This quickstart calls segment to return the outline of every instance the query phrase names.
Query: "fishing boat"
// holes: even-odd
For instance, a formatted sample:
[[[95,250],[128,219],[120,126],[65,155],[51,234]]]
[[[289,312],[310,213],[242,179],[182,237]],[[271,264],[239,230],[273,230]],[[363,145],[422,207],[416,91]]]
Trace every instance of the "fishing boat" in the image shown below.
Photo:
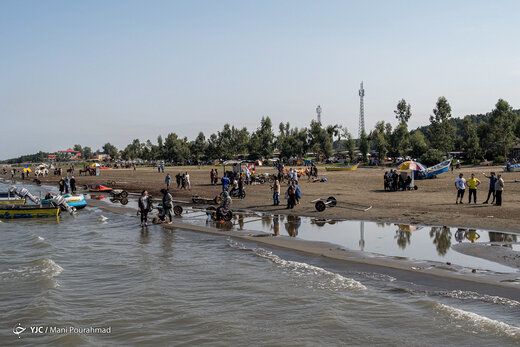
[[[352,171],[357,169],[359,165],[359,163],[356,164],[348,166],[341,166],[329,167],[325,167],[326,171]]]
[[[425,170],[418,172],[417,179],[426,178],[424,179],[434,178],[441,174],[446,172],[449,170],[452,160],[453,159],[448,159],[444,161],[431,167],[429,167]]]
[[[94,192],[109,192],[113,190],[113,188],[108,187],[98,184],[90,184],[89,187],[89,191]]]
[[[53,217],[57,218],[60,213],[60,208],[52,204],[45,204],[43,205],[0,205],[0,219],[12,219],[35,218],[44,218]]]
[[[85,207],[86,207],[87,203],[83,195],[83,194],[74,195],[69,194],[63,195],[62,196],[65,200],[66,203],[71,207],[73,207],[77,209],[81,209]],[[49,203],[53,200],[51,199],[46,199],[42,200],[43,205],[44,204]]]

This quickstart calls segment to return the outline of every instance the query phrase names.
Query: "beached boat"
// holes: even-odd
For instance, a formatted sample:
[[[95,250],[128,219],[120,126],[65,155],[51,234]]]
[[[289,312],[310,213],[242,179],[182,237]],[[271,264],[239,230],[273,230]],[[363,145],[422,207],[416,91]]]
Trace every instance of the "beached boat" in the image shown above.
[[[520,172],[520,164],[513,164],[515,165],[505,166],[503,167],[503,171],[506,172]]]
[[[357,169],[359,165],[359,163],[356,163],[358,164],[347,166],[343,166],[329,167],[325,167],[326,171],[352,171]]]
[[[425,170],[418,172],[416,179],[428,179],[437,177],[439,175],[448,171],[450,167],[452,160],[453,159],[448,159],[444,161],[431,167],[429,167]]]
[[[65,200],[66,203],[71,207],[73,207],[77,209],[81,209],[85,207],[86,207],[87,203],[83,195],[81,194],[75,195],[67,194],[62,196]],[[43,204],[50,203],[51,203],[52,199],[45,199],[41,201]]]
[[[90,184],[89,187],[89,191],[94,192],[109,192],[113,190],[113,188],[108,187],[98,184]]]
[[[52,204],[46,204],[44,205],[0,205],[0,219],[12,219],[35,218],[44,218],[53,217],[57,218],[60,213],[60,208]]]

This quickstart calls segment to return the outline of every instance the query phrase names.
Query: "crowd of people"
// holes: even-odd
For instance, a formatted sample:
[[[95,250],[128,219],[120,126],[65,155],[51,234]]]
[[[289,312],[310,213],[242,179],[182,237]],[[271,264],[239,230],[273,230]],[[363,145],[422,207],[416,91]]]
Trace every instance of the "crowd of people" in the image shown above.
[[[455,181],[455,186],[457,190],[456,204],[462,204],[466,189],[469,191],[468,198],[468,204],[471,203],[473,196],[473,203],[477,204],[477,189],[481,182],[478,180],[472,172],[471,177],[467,181],[464,177],[463,173],[460,173],[458,178]],[[490,202],[496,206],[502,206],[502,195],[504,188],[504,181],[501,174],[495,176],[495,172],[491,172],[490,176],[486,176],[483,172],[484,177],[489,178],[489,188],[487,198],[482,204],[488,204],[491,196],[493,197],[492,202]]]
[[[401,174],[396,170],[392,169],[384,173],[384,190],[393,191],[397,191],[410,190],[412,181],[411,175],[407,174],[405,175]],[[404,175],[407,178],[403,178]]]

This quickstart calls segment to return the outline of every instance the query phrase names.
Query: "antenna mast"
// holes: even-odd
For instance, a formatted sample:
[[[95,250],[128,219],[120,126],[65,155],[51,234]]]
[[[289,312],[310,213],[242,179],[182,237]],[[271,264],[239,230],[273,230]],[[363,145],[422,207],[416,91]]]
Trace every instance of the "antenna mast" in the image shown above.
[[[318,123],[322,124],[321,123],[321,117],[322,109],[320,105],[319,104],[316,108],[317,118]]]
[[[360,99],[360,104],[359,123],[358,138],[361,138],[361,134],[364,130],[365,128],[364,115],[364,99],[365,91],[363,87],[363,82],[361,82],[359,93]]]

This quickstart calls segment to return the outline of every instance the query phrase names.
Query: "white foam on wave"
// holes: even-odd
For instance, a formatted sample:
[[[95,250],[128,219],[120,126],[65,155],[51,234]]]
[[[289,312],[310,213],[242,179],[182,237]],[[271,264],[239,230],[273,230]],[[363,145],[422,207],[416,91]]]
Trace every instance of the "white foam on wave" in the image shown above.
[[[106,222],[108,219],[108,218],[102,215],[100,215],[99,220],[102,224],[108,223]]]
[[[447,314],[449,318],[457,321],[461,321],[465,324],[470,326],[472,331],[486,334],[493,333],[500,336],[507,336],[509,337],[520,338],[520,327],[515,326],[502,322],[471,312],[466,311],[443,304],[439,303],[435,303],[435,309],[436,311],[443,314]]]
[[[458,290],[451,291],[440,291],[434,293],[437,295],[463,300],[482,301],[484,302],[513,307],[520,307],[520,302],[515,300],[501,297],[497,296],[493,296],[485,294],[480,294],[475,292]]]
[[[304,277],[308,281],[309,287],[315,287],[319,289],[323,289],[336,290],[345,289],[366,290],[367,288],[361,283],[355,280],[329,271],[322,268],[305,263],[287,260],[283,259],[269,251],[261,248],[250,248],[231,240],[229,242],[229,246],[236,249],[247,250],[253,252],[255,255],[269,260],[285,269],[290,270],[290,273],[299,277]]]
[[[63,270],[63,268],[57,264],[51,259],[45,258],[40,259],[32,262],[28,265],[15,268],[10,268],[6,271],[0,272],[0,279],[29,279],[33,278],[42,277],[50,279],[59,275]]]

